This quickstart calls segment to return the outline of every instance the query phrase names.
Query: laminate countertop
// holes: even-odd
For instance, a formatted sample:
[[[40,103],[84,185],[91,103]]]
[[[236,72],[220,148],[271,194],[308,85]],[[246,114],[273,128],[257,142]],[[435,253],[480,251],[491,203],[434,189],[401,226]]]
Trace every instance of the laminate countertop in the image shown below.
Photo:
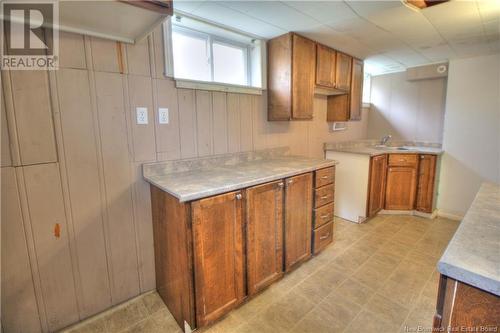
[[[403,141],[392,141],[385,147],[376,147],[380,140],[359,140],[357,141],[351,141],[336,143],[324,143],[324,151],[330,151],[341,152],[374,156],[385,154],[427,154],[440,155],[444,152],[439,144],[419,142]]]
[[[496,295],[500,296],[500,185],[492,183],[484,183],[480,189],[456,232],[438,263],[438,271],[445,275]]]
[[[297,156],[283,156],[272,154],[267,156],[260,156],[248,158],[224,158],[217,161],[202,162],[195,160],[188,161],[193,168],[183,167],[174,170],[167,164],[170,162],[143,164],[143,175],[145,180],[179,199],[180,203],[240,189],[300,174],[335,165],[337,162],[332,160],[309,158]]]

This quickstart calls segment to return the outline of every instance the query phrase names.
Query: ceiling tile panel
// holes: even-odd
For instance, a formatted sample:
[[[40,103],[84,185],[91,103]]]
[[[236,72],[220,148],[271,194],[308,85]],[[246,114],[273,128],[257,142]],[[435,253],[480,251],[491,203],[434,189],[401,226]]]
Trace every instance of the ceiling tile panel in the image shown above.
[[[335,23],[340,22],[351,19],[357,17],[357,14],[348,6],[342,1],[284,1],[284,3],[296,9],[301,12],[310,16],[322,23]]]

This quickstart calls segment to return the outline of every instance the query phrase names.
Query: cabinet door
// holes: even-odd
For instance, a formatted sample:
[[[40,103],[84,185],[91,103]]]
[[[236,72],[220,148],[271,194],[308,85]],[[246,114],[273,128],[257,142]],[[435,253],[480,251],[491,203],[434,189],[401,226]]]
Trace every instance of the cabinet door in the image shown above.
[[[286,179],[285,204],[285,270],[289,271],[294,268],[297,264],[308,259],[311,255],[311,235],[312,205],[312,174],[308,173]]]
[[[350,105],[350,120],[360,120],[361,118],[362,99],[363,79],[363,61],[357,59],[353,59],[352,70],[351,82]]]
[[[308,39],[295,34],[293,34],[292,69],[292,115],[293,119],[312,119],[313,111],[314,86],[315,76],[315,45],[314,41]]]
[[[349,90],[351,81],[351,73],[352,57],[337,51],[336,62],[336,88],[347,91]]]
[[[337,122],[348,121],[350,117],[349,106],[349,94],[338,95],[328,96],[327,101],[327,122]]]
[[[387,175],[387,183],[385,203],[385,208],[392,210],[412,210],[414,206],[415,202],[416,189],[417,175],[416,168],[412,167],[396,167],[390,166]]]
[[[419,169],[418,180],[417,192],[416,209],[423,212],[432,213],[433,199],[435,178],[436,156],[434,155],[420,155]]]
[[[255,294],[279,278],[283,275],[283,180],[254,187],[247,189],[247,203],[246,207],[247,229],[247,282],[249,295]]]
[[[374,215],[384,207],[385,191],[386,184],[387,164],[387,155],[380,155],[371,158],[370,166],[369,183],[368,199],[367,212],[367,217],[370,217]]]
[[[195,289],[197,326],[201,327],[218,319],[241,302],[245,298],[244,281],[243,224],[242,213],[242,201],[240,192],[233,192],[199,200],[192,203],[192,220],[193,224]]]
[[[316,55],[316,85],[331,88],[335,88],[335,74],[336,56],[336,52],[332,49],[320,44],[317,44]]]

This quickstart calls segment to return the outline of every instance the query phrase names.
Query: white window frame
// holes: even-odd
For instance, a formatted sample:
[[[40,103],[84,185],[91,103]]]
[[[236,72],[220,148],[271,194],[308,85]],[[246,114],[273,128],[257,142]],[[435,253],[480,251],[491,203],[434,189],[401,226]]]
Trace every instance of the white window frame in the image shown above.
[[[250,59],[251,45],[246,44],[224,38],[185,27],[173,25],[172,29],[172,33],[176,32],[184,35],[203,39],[207,41],[208,52],[208,59],[210,71],[210,81],[198,80],[194,80],[177,77],[175,75],[175,66],[174,69],[174,78],[177,80],[184,80],[206,82],[215,84],[232,85],[243,87],[251,87],[251,57]],[[246,83],[243,85],[231,84],[229,83],[214,81],[213,43],[229,46],[243,50],[245,71],[245,79]]]

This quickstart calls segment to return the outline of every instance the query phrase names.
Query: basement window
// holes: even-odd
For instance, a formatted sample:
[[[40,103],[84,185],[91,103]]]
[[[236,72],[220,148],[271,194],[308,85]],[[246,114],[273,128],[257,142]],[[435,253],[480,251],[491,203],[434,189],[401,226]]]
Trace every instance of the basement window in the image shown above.
[[[259,93],[263,86],[262,63],[263,56],[261,46],[261,41],[252,37],[207,23],[199,21],[189,17],[176,15],[172,18],[171,39],[173,62],[173,74],[178,87],[188,87],[198,89],[204,89],[243,92],[245,91],[229,89],[233,86],[239,88],[259,88]]]

